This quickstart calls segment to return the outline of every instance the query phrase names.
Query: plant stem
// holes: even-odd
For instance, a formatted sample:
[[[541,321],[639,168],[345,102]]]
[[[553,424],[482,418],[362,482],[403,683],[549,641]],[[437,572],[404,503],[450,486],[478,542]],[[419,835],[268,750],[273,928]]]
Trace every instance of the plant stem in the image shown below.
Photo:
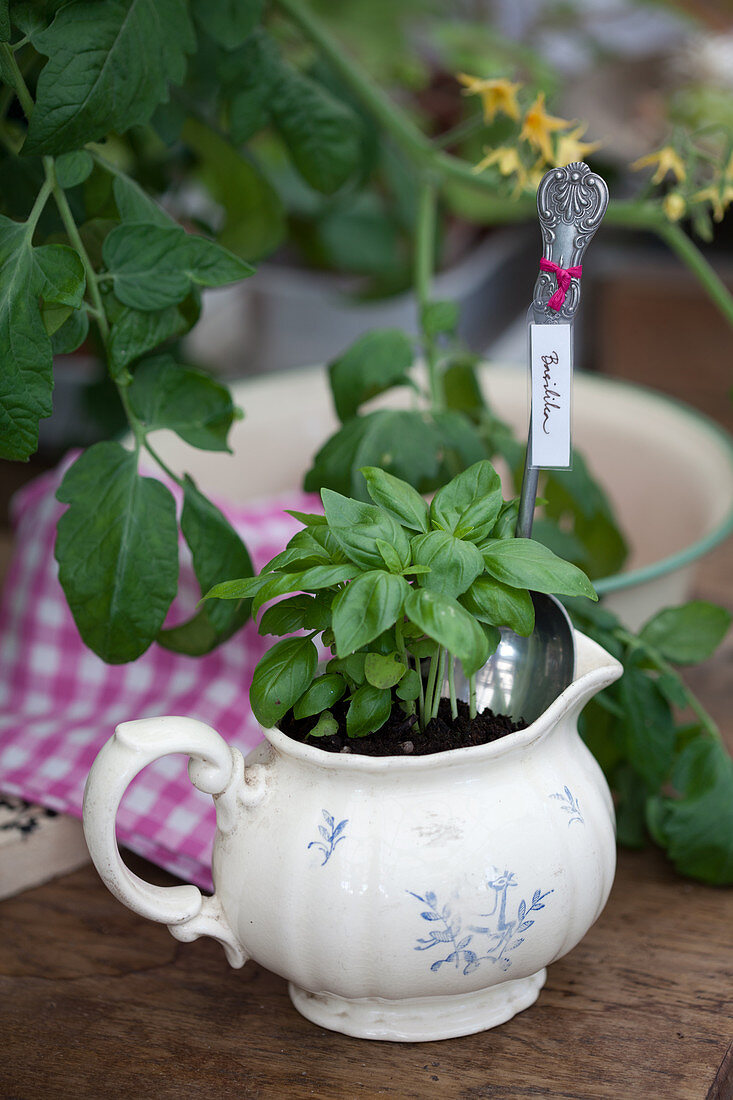
[[[475,673],[469,677],[469,718],[474,719],[477,715],[476,679]]]
[[[716,723],[685,683],[675,668],[655,649],[621,627],[614,629],[614,634],[627,648],[629,652],[635,649],[640,649],[652,660],[657,671],[661,673],[673,676],[679,683],[685,696],[686,704],[695,714],[708,735],[715,740],[722,743],[722,738]]]
[[[55,201],[69,240],[79,255],[85,271],[88,292],[97,315],[96,319],[105,348],[109,335],[109,326],[103,304],[96,274],[75,222],[64,191],[57,182],[53,158],[44,156],[43,161],[47,181],[51,182]]]
[[[0,53],[2,57],[2,67],[6,72],[19,100],[22,110],[29,121],[34,107],[34,103],[19,67],[12,49],[8,43],[0,43]]]
[[[454,720],[457,719],[458,714],[455,684],[455,659],[449,655],[448,660],[448,677],[449,693],[451,709],[451,715]]]
[[[446,649],[442,648],[440,652],[439,671],[434,690],[430,717],[434,718],[437,716],[442,693],[442,688],[445,672],[446,662],[448,658],[448,653]]]
[[[532,195],[523,195],[516,199],[495,195],[494,185],[474,172],[471,165],[435,146],[404,110],[379,88],[356,60],[348,55],[319,19],[298,0],[274,0],[281,10],[319,50],[364,106],[420,173],[429,172],[441,189],[455,182],[483,192],[485,204],[484,216],[489,224],[506,224],[526,221],[535,218],[536,203]],[[677,225],[668,222],[658,205],[643,199],[634,201],[611,201],[605,216],[605,223],[628,229],[647,229],[657,234],[693,272],[713,301],[729,322],[733,325],[733,296],[729,293],[695,245]]]
[[[440,409],[443,405],[443,393],[438,371],[436,342],[434,336],[426,332],[424,324],[425,312],[430,301],[431,287],[435,258],[435,239],[437,204],[437,194],[434,182],[425,177],[420,184],[415,243],[414,283],[418,309],[418,322],[421,333],[427,368],[431,402],[434,408]]]
[[[433,700],[440,661],[442,654],[442,649],[438,648],[432,656],[430,660],[430,665],[428,679],[425,691],[425,712],[422,718],[422,726],[423,732],[432,715]]]
[[[38,193],[35,200],[26,223],[26,229],[29,239],[32,238],[34,232],[41,214],[48,200],[52,191],[52,184],[47,178]]]
[[[733,326],[733,298],[725,285],[694,243],[676,223],[666,222],[657,229],[658,234],[695,275],[713,302],[723,314]]]

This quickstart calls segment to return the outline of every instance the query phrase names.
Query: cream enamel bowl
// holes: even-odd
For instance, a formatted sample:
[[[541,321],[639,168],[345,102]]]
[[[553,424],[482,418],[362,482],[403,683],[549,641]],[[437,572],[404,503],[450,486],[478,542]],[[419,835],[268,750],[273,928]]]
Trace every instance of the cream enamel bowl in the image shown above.
[[[636,628],[660,608],[683,602],[691,594],[697,560],[733,531],[733,443],[724,431],[703,415],[652,390],[594,375],[576,374],[574,394],[574,442],[609,495],[630,545],[630,559],[624,572],[596,582],[597,589],[630,627]],[[237,503],[298,489],[316,451],[338,426],[323,367],[267,375],[235,383],[233,394],[247,415],[231,429],[233,455],[193,450],[171,433],[158,433],[157,449],[173,467],[189,471],[204,491]],[[527,387],[524,372],[518,367],[484,365],[481,384],[497,412],[523,437],[527,429]],[[407,390],[396,390],[378,403],[407,406],[411,400]]]

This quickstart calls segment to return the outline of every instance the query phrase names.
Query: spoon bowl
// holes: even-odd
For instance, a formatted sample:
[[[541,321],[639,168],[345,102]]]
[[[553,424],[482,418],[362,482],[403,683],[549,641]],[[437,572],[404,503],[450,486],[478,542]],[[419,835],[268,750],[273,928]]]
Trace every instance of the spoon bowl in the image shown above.
[[[516,721],[522,719],[528,724],[534,723],[573,680],[575,673],[575,650],[572,626],[566,610],[554,597],[543,593],[531,592],[535,613],[535,628],[528,637],[523,637],[506,627],[500,628],[500,642],[495,652],[476,675],[476,699],[479,712],[488,707],[496,714],[506,714]],[[467,699],[469,690],[468,680],[461,671],[456,670],[456,690],[459,697]]]

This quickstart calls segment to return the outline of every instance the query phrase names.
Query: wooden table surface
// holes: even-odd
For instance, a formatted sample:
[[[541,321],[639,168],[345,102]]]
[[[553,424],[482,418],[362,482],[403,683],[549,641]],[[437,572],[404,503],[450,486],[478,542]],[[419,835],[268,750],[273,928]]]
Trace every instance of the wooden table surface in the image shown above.
[[[733,890],[713,889],[680,879],[657,851],[621,852],[616,882],[604,913],[579,946],[550,968],[548,981],[536,1005],[495,1030],[463,1038],[423,1044],[368,1042],[325,1031],[301,1018],[289,1002],[285,982],[251,962],[241,971],[229,970],[221,948],[210,939],[184,945],[172,939],[165,928],[137,917],[113,899],[90,866],[0,904],[0,1097],[4,1100],[48,1100],[52,1098],[274,1098],[431,1097],[450,1098],[572,1098],[576,1100],[728,1100],[733,1098]],[[730,711],[733,638],[729,638],[715,658],[690,678],[733,745],[733,715]],[[731,543],[706,558],[698,587],[699,594],[733,606]],[[134,870],[156,882],[171,882],[163,873],[133,857]]]

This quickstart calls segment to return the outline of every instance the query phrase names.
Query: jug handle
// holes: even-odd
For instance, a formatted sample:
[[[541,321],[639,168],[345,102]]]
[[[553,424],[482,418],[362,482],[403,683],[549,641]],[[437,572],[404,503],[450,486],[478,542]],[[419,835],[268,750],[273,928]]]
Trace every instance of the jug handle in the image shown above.
[[[116,727],[114,735],[103,747],[92,765],[85,788],[83,815],[85,838],[95,867],[110,891],[134,912],[166,925],[175,938],[187,943],[205,934],[221,942],[231,966],[241,967],[247,958],[228,921],[217,896],[206,897],[192,884],[162,887],[148,883],[130,871],[121,858],[116,839],[115,824],[118,807],[128,785],[141,770],[158,758],[173,753],[189,754],[189,777],[198,789],[213,796],[219,795],[243,775],[243,760],[237,749],[231,748],[215,730],[201,721],[184,717],[161,717],[125,722]]]

